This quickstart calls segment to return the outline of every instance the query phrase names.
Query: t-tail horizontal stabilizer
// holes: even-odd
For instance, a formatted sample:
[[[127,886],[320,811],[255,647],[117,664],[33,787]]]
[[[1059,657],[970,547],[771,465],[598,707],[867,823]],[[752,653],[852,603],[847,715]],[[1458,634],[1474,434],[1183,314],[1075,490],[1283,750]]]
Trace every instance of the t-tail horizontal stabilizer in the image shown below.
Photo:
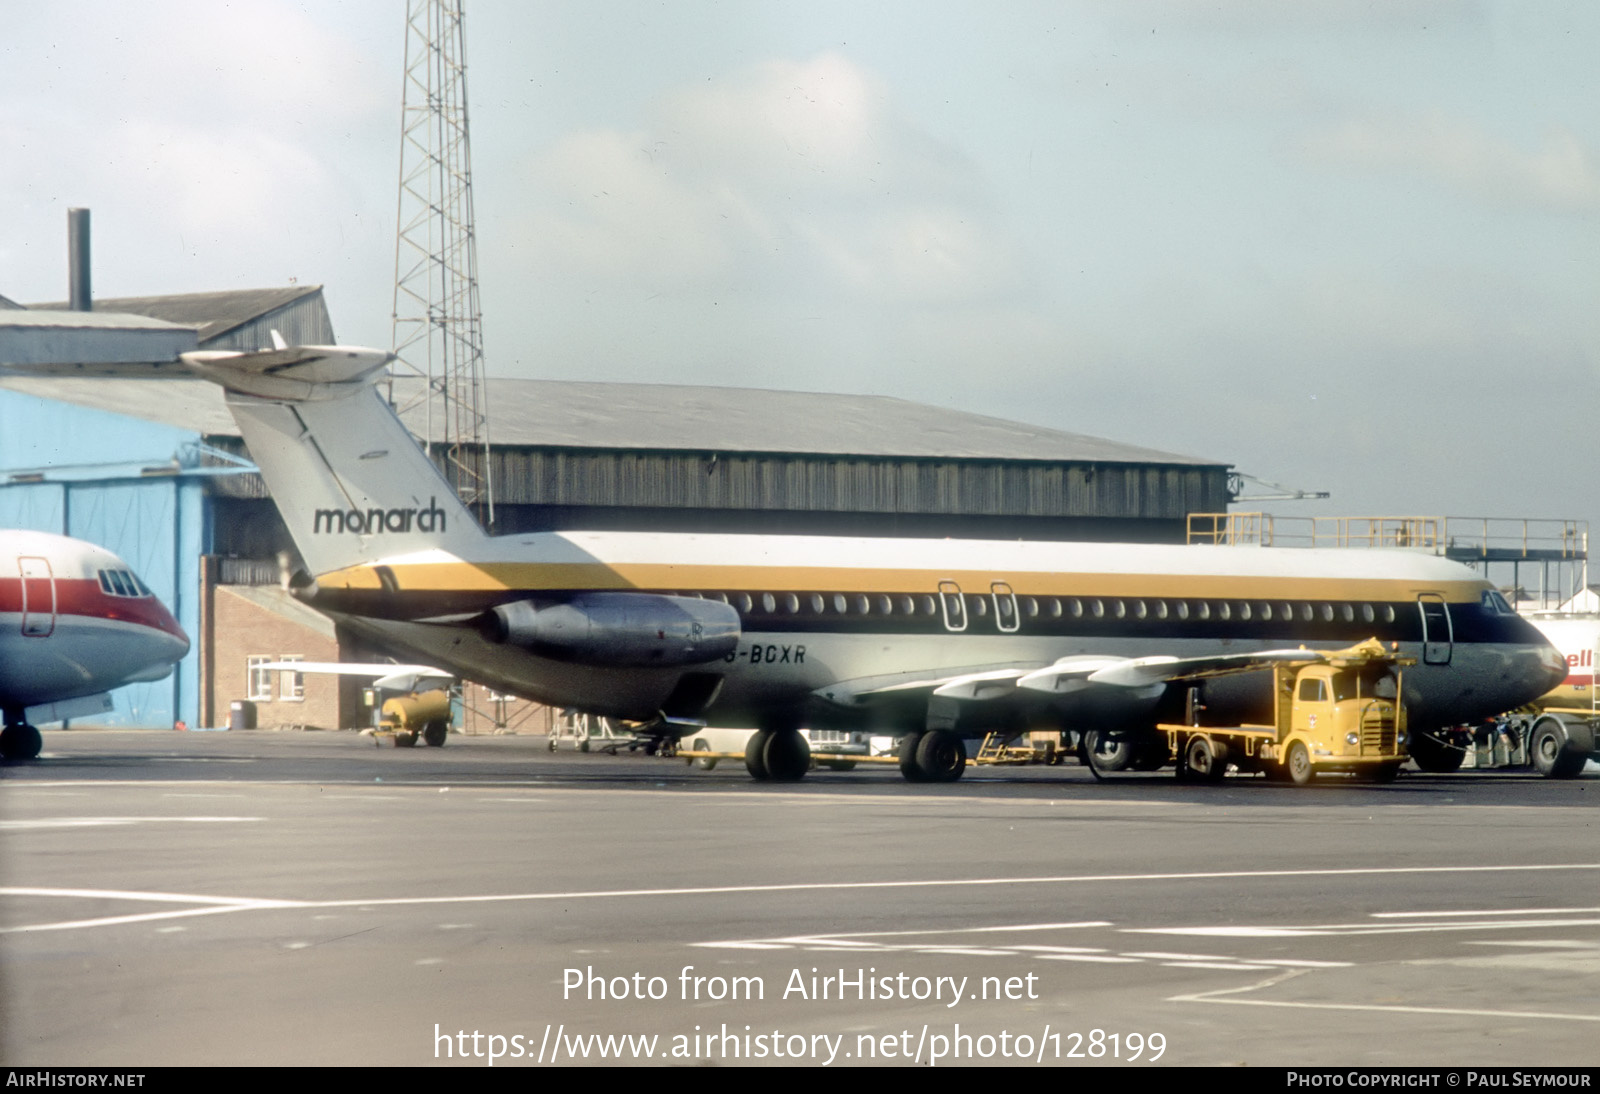
[[[394,358],[386,351],[356,347],[324,346],[280,346],[276,349],[255,352],[199,351],[182,354],[180,359],[194,372],[223,386],[229,392],[271,399],[314,401],[342,398],[363,387]]]
[[[473,516],[372,385],[393,356],[385,351],[352,347],[297,346],[247,353],[196,352],[182,355],[189,368],[226,388],[228,406],[301,554],[321,588],[376,586],[383,576],[365,568],[342,576],[336,572],[400,556],[432,555],[441,563],[471,555],[485,537]]]

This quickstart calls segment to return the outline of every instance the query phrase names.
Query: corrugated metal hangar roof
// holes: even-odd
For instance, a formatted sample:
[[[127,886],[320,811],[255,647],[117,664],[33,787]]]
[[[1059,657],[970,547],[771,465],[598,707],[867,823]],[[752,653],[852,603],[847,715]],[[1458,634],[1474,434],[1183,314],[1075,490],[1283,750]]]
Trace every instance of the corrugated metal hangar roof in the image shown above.
[[[890,458],[1156,464],[1221,467],[1227,464],[883,396],[827,394],[745,388],[534,380],[491,379],[489,383],[492,440],[497,445],[586,449],[804,454]],[[53,379],[11,377],[0,379],[0,387],[221,436],[238,436],[216,385],[196,380]]]
[[[320,284],[263,289],[237,290],[171,295],[94,299],[95,312],[114,312],[140,315],[196,329],[199,344],[206,346],[231,330],[321,291]],[[42,312],[59,313],[69,309],[66,301],[27,305],[30,309]]]

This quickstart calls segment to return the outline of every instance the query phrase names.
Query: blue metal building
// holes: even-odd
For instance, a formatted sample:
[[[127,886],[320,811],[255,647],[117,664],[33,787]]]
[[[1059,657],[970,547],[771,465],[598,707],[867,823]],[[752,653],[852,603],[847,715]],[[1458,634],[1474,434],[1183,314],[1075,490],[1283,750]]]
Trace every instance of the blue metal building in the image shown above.
[[[70,389],[94,379],[54,380],[59,395],[44,395],[26,381],[0,381],[0,527],[52,532],[99,544],[121,556],[169,607],[191,639],[191,651],[166,680],[126,686],[113,692],[114,711],[96,719],[97,724],[161,728],[180,720],[198,725],[201,707],[201,559],[213,551],[212,506],[205,482],[229,471],[226,460],[207,459],[202,436],[210,421],[178,426],[131,405],[123,411],[73,402]],[[56,311],[60,304],[23,309],[0,307],[0,366],[67,360],[91,363],[86,373],[115,372],[118,364],[172,360],[177,351],[196,348],[260,348],[269,343],[271,329],[285,329],[307,341],[334,341],[319,286],[286,289],[97,301],[95,313]]]

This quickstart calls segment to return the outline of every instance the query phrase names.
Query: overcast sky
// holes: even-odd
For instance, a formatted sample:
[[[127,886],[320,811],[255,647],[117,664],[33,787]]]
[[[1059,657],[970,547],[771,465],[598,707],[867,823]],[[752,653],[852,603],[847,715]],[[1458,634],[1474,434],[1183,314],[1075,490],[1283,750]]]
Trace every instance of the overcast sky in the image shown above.
[[[1274,505],[1281,512],[1454,514],[1600,519],[1594,482],[1600,461],[1600,5],[1584,0],[1088,0],[1017,3],[466,1],[469,83],[483,319],[491,375],[718,384],[894,395],[1231,463],[1252,475],[1335,494],[1314,507]],[[22,302],[65,298],[65,209],[93,209],[95,294],[116,296],[323,283],[341,341],[390,344],[404,24],[402,1],[65,2],[9,6],[0,40],[0,293]]]

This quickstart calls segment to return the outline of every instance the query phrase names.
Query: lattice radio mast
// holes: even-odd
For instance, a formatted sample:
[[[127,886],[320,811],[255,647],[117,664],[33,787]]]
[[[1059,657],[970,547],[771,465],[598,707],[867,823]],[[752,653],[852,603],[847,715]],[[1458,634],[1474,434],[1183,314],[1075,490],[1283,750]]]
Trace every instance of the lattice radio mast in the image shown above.
[[[493,519],[488,428],[471,179],[463,0],[407,0],[406,58],[404,71],[393,324],[394,364],[389,387],[391,403],[415,431],[421,425],[423,441],[462,500]]]

